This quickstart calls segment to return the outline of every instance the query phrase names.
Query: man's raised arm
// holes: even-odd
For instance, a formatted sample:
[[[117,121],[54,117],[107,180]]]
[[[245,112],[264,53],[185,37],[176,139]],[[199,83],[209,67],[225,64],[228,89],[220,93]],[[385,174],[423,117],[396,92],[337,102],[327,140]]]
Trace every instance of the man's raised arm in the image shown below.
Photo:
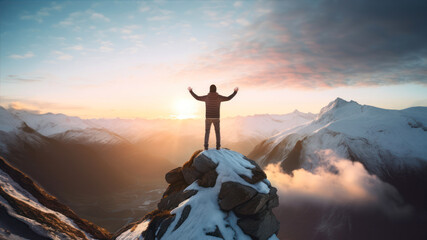
[[[237,93],[239,89],[238,88],[237,86],[236,88],[235,88],[233,93],[227,97],[223,96],[220,95],[220,100],[223,101],[228,101],[232,99]]]
[[[203,101],[205,100],[206,96],[199,96],[197,95],[193,92],[191,87],[188,87],[188,89],[190,93],[196,100]]]

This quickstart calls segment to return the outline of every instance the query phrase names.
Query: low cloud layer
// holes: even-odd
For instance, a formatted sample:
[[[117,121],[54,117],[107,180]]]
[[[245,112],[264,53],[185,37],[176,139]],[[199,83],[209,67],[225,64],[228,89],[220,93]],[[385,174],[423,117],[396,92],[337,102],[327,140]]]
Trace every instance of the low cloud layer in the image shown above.
[[[234,40],[209,55],[199,58],[185,73],[190,74],[206,74],[215,73],[218,78],[224,77],[232,80],[233,84],[252,86],[310,88],[326,88],[344,86],[368,86],[410,83],[427,84],[427,27],[427,16],[424,11],[427,6],[427,2],[419,0],[403,1],[390,1],[386,0],[374,1],[365,0],[359,1],[305,1],[291,0],[281,1],[263,2],[259,9],[268,9],[242,31],[236,34]]]
[[[272,164],[267,166],[266,171],[268,178],[278,190],[281,205],[295,205],[311,203],[325,205],[333,205],[362,207],[366,206],[379,208],[384,214],[390,217],[403,217],[407,216],[412,212],[411,207],[404,204],[402,198],[393,186],[380,180],[377,176],[369,174],[365,169],[361,163],[337,157],[332,150],[323,150],[318,153],[322,160],[322,166],[317,167],[312,171],[301,169],[293,171],[293,176],[284,173],[281,169],[279,164],[275,165]]]
[[[322,159],[322,165],[317,167],[310,171],[302,169],[293,171],[293,176],[284,173],[281,169],[279,164],[275,165],[271,164],[265,170],[270,181],[278,189],[279,201],[279,207],[273,210],[281,224],[279,234],[279,239],[402,239],[402,235],[409,239],[424,239],[426,235],[424,228],[425,220],[425,213],[418,211],[413,207],[404,202],[398,191],[391,185],[384,182],[374,175],[369,174],[360,163],[337,157],[332,150],[324,150],[317,153]]]

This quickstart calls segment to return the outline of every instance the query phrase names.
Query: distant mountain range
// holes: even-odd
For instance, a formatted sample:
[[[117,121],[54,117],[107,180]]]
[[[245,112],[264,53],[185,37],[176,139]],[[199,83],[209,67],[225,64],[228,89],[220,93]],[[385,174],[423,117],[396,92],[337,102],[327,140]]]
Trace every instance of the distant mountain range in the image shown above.
[[[102,224],[110,230],[114,230],[146,213],[153,208],[166,186],[163,180],[164,173],[176,166],[185,162],[195,149],[201,149],[203,144],[204,119],[177,120],[171,119],[150,120],[140,119],[131,120],[125,119],[82,119],[61,114],[40,114],[21,110],[0,108],[0,154],[15,166],[29,175],[36,181],[83,217]],[[259,115],[224,119],[221,123],[223,146],[241,151],[246,154],[257,144],[267,137],[284,130],[311,121],[316,115],[296,111],[290,114],[278,115]],[[139,197],[150,198],[144,204],[126,196],[130,193]],[[211,136],[212,142],[216,141],[213,130]]]
[[[427,107],[415,107],[402,110],[387,110],[337,98],[322,109],[319,114],[295,112],[281,115],[260,115],[221,119],[223,145],[256,161],[265,171],[269,179],[278,189],[280,207],[273,210],[281,225],[278,237],[288,239],[401,239],[401,235],[413,239],[426,239],[427,233],[423,227],[427,222],[427,176]],[[0,155],[5,157],[15,166],[27,174],[83,217],[101,225],[113,232],[123,226],[140,218],[156,207],[157,201],[166,188],[163,177],[169,170],[183,164],[194,151],[202,147],[205,122],[201,119],[176,120],[172,119],[82,119],[61,114],[38,114],[27,111],[0,108]],[[215,140],[213,130],[210,139]]]
[[[142,119],[83,119],[76,117],[67,116],[63,114],[39,114],[24,110],[6,109],[0,107],[0,131],[7,132],[17,132],[24,124],[44,136],[55,139],[69,142],[90,143],[113,144],[129,142],[135,144],[142,143],[149,144],[154,143],[159,144],[173,140],[178,142],[183,141],[196,140],[192,146],[202,146],[204,134],[204,123],[203,119],[156,119],[152,120]],[[242,117],[225,118],[221,120],[222,137],[223,145],[236,145],[249,151],[257,144],[264,139],[282,131],[308,122],[314,119],[316,115],[309,113],[302,113],[296,110],[290,114],[272,115],[267,114]],[[193,149],[188,154],[182,153],[184,162]],[[213,130],[211,138],[215,138]],[[242,146],[241,142],[245,142],[246,146]]]

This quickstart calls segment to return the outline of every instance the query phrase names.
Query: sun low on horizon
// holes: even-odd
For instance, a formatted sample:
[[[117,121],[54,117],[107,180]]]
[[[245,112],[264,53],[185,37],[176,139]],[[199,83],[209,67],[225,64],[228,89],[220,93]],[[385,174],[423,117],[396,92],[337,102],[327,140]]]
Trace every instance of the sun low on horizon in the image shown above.
[[[174,110],[174,114],[170,116],[171,118],[178,119],[184,119],[195,118],[197,117],[196,112],[197,114],[198,107],[195,102],[190,99],[176,99],[178,100],[174,101],[174,107],[173,105]]]
[[[0,1],[0,106],[46,113],[51,112],[86,118],[162,118],[183,119],[204,117],[203,103],[195,100],[186,89],[191,86],[198,95],[207,95],[211,84],[217,84],[219,94],[229,96],[237,86],[240,90],[233,101],[222,103],[221,117],[244,116],[258,114],[283,114],[295,111],[318,113],[320,109],[338,97],[360,103],[388,109],[401,109],[417,106],[427,106],[427,43],[426,16],[417,3],[407,4],[397,1],[354,1],[337,3],[328,1],[314,3],[293,0],[283,1],[170,1],[166,0],[146,1]]]

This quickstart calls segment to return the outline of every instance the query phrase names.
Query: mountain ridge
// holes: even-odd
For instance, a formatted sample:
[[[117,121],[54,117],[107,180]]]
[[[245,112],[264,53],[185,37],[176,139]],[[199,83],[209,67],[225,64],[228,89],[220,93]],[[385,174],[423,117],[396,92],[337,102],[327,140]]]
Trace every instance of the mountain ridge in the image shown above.
[[[423,171],[427,169],[427,114],[427,107],[417,107],[400,110],[391,110],[378,108],[366,105],[361,105],[353,101],[348,101],[338,98],[324,107],[318,117],[310,123],[280,133],[265,140],[254,148],[248,156],[258,162],[263,166],[279,163],[284,171],[288,173],[301,168],[311,172],[328,161],[318,154],[319,151],[330,149],[340,157],[359,162],[371,173],[392,184],[412,203],[421,207],[423,201],[427,199],[427,191],[422,190],[422,185],[427,182],[427,178],[421,176]],[[416,189],[410,190],[404,185],[411,185]]]
[[[58,237],[62,238],[63,234],[71,238],[90,239],[108,239],[112,236],[108,231],[86,220],[79,217],[68,207],[60,202],[54,197],[48,193],[42,188],[36,184],[26,175],[19,170],[9,164],[4,158],[0,157],[0,172],[1,176],[0,191],[0,204],[2,208],[8,216],[19,220],[26,224],[31,228],[35,235],[47,237]],[[12,231],[12,234],[19,236],[19,232]]]

